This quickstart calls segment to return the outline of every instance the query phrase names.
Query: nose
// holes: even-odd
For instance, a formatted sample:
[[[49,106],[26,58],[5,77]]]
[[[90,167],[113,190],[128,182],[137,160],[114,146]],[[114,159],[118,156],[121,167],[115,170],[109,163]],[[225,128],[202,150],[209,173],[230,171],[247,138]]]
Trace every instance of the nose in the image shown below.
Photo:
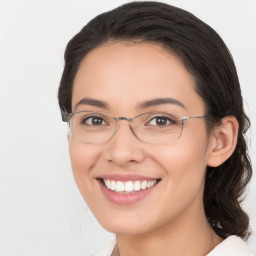
[[[140,163],[144,160],[146,156],[145,147],[145,143],[139,140],[133,133],[127,121],[123,119],[119,121],[118,130],[109,142],[107,142],[107,148],[105,151],[105,156],[108,161],[117,164],[115,165],[123,166],[136,163]]]

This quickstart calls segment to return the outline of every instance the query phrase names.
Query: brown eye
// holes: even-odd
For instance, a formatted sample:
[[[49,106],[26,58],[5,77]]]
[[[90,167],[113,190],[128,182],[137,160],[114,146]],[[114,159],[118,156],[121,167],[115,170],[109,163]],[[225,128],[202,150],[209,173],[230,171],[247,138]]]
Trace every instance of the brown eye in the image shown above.
[[[147,124],[147,125],[154,126],[168,126],[175,123],[176,122],[168,117],[164,116],[157,116],[153,118],[151,118],[151,119]]]
[[[98,117],[93,117],[91,122],[92,122],[93,125],[101,125],[103,123],[103,119]]]
[[[157,117],[155,121],[156,123],[156,125],[160,125],[160,126],[168,124],[168,122],[167,118],[163,117]]]
[[[88,125],[97,126],[102,125],[106,125],[106,123],[102,117],[96,116],[91,116],[86,118],[81,122],[84,123]]]

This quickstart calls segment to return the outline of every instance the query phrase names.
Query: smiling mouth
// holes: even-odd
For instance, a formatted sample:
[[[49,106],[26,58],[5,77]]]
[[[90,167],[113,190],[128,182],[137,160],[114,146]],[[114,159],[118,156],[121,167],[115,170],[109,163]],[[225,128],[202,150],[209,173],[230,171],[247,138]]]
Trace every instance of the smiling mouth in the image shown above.
[[[109,190],[110,190],[116,193],[123,194],[129,194],[144,190],[146,190],[156,185],[161,179],[148,180],[126,181],[126,182],[108,179],[104,179],[100,178],[101,183]]]

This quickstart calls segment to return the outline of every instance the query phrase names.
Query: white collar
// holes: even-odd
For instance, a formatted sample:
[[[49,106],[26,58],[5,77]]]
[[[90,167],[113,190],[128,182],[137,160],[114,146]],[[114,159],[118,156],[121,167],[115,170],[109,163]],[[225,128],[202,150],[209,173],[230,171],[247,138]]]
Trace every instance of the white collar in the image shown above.
[[[208,254],[205,256],[253,256],[253,255],[246,243],[239,237],[237,236],[233,235],[231,236],[230,236],[224,240],[219,244]],[[111,255],[116,243],[115,239],[108,244],[100,250],[90,256],[109,256]]]
[[[224,240],[219,244],[208,254],[205,256],[232,256],[253,256],[253,255],[249,248],[245,242],[245,241],[240,238],[240,237],[233,235],[231,236],[230,236]]]

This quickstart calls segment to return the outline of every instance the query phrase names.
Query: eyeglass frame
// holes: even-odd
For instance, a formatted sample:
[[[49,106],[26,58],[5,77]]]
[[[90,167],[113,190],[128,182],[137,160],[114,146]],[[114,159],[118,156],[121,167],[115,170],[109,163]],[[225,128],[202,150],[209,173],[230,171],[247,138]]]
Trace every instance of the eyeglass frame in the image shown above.
[[[132,132],[136,138],[143,142],[149,143],[152,144],[166,144],[168,143],[158,142],[149,142],[145,141],[138,136],[134,130],[132,126],[132,121],[138,117],[145,114],[163,113],[164,114],[171,114],[173,113],[165,112],[156,112],[158,111],[148,112],[142,113],[132,118],[124,117],[116,117],[109,113],[102,111],[85,111],[81,110],[83,111],[70,112],[72,113],[65,112],[61,112],[62,117],[62,121],[68,123],[72,136],[77,142],[87,144],[102,144],[107,142],[111,140],[118,130],[119,126],[118,125],[118,121],[125,120],[129,122],[129,126]],[[74,137],[72,131],[71,125],[70,122],[73,116],[78,113],[87,113],[85,112],[92,113],[102,113],[106,114],[111,117],[116,121],[115,129],[114,129],[113,133],[109,139],[103,142],[89,142],[81,141]],[[184,126],[184,122],[190,119],[197,119],[204,118],[208,117],[208,115],[204,115],[202,116],[191,116],[181,117],[180,122],[181,120],[181,131],[179,137],[173,141],[172,142],[177,141],[181,136],[183,131]],[[170,143],[172,143],[171,142],[167,142]]]

